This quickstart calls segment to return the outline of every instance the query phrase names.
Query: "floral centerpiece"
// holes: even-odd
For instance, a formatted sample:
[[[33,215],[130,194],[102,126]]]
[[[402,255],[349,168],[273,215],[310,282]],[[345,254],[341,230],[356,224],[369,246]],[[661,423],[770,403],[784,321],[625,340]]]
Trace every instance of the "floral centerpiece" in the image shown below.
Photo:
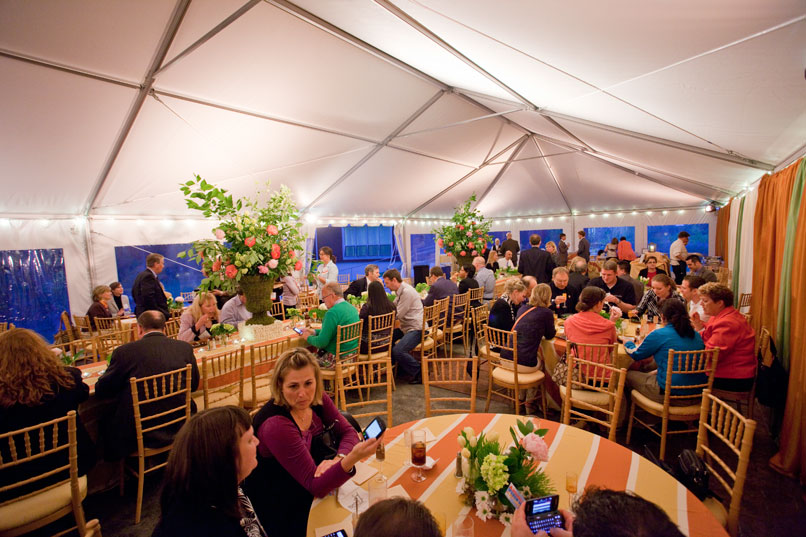
[[[368,301],[368,292],[364,291],[360,296],[351,295],[346,298],[352,305],[359,308]]]
[[[424,283],[420,283],[416,284],[415,289],[419,294],[426,293],[430,290],[430,286],[429,284],[422,282]]]
[[[308,310],[309,317],[316,322],[323,322],[324,318],[327,313],[326,305],[320,304],[319,308],[312,308]]]
[[[471,204],[477,200],[474,193],[463,205],[456,208],[450,224],[431,231],[435,234],[436,244],[444,249],[448,256],[453,256],[460,265],[468,264],[494,239],[488,234],[492,223],[484,219],[483,215],[476,209],[471,210]]]
[[[618,332],[621,333],[624,319],[621,316],[621,309],[614,307],[610,307],[610,314],[602,310],[599,313],[602,317],[608,320],[612,320],[614,323]],[[617,314],[615,319],[613,319],[614,314]]]
[[[463,476],[457,486],[457,492],[464,495],[466,504],[476,507],[478,517],[483,520],[495,518],[506,525],[510,524],[515,508],[506,497],[505,492],[511,483],[525,498],[545,496],[553,492],[554,488],[548,477],[538,466],[539,462],[548,460],[548,447],[543,439],[548,429],[537,429],[532,421],[523,422],[518,419],[517,426],[518,432],[512,426],[509,431],[515,443],[506,448],[501,447],[497,432],[475,434],[471,427],[466,427],[460,434],[457,440],[462,450],[462,466]]]
[[[237,331],[236,327],[230,324],[226,323],[217,323],[212,325],[209,331],[212,336],[217,337],[227,336],[233,334]]]
[[[519,275],[517,268],[504,268],[496,270],[496,278],[502,278],[511,276],[515,276]]]
[[[200,285],[200,290],[219,289],[233,293],[239,284],[247,298],[246,307],[253,315],[246,324],[272,324],[275,319],[267,314],[271,304],[271,296],[275,280],[302,268],[302,250],[303,238],[300,231],[302,225],[290,190],[285,186],[271,194],[264,205],[255,200],[235,199],[226,190],[213,186],[197,175],[193,179],[183,184],[181,188],[189,208],[200,211],[205,217],[217,220],[217,225],[212,231],[214,238],[195,241],[190,249],[178,255],[202,263],[205,276]]]
[[[290,319],[299,319],[303,318],[303,314],[299,309],[295,308],[288,308],[286,311],[286,317]]]
[[[172,293],[165,292],[167,303],[169,310],[181,310],[184,306],[184,299],[181,295],[175,298],[170,294]]]
[[[637,279],[646,287],[650,286],[649,279],[646,277],[639,276]]]

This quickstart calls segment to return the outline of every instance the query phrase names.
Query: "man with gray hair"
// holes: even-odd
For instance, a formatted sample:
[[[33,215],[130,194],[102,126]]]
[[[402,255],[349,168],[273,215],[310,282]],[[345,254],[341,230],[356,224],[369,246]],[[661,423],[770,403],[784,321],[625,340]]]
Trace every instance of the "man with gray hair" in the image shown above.
[[[583,258],[577,257],[572,260],[571,271],[569,275],[569,284],[581,291],[583,289],[589,284],[588,271],[588,262]]]
[[[472,263],[476,271],[475,279],[479,283],[479,287],[484,288],[483,298],[485,302],[493,299],[494,295],[495,281],[495,275],[491,270],[486,268],[486,263],[483,257],[478,256],[474,258]]]
[[[374,264],[370,264],[365,267],[365,277],[361,277],[350,283],[350,284],[344,293],[345,296],[360,296],[368,290],[369,283],[376,281],[380,281],[379,267]]]
[[[328,310],[321,329],[313,330],[308,328],[303,331],[302,336],[309,344],[324,350],[325,354],[319,363],[327,367],[331,358],[327,353],[331,355],[336,355],[337,349],[337,336],[339,327],[349,325],[360,321],[356,308],[344,299],[340,284],[336,282],[328,282],[322,286],[322,299]],[[357,345],[358,341],[352,341],[341,349],[342,351],[354,349]]]

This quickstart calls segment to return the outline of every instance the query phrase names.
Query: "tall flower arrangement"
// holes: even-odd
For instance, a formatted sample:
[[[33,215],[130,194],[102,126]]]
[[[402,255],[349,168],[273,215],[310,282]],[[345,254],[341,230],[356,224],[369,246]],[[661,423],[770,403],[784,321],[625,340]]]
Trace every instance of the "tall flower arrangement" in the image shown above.
[[[493,239],[489,232],[492,223],[485,220],[483,215],[476,209],[471,209],[471,204],[476,201],[475,193],[460,206],[456,208],[450,224],[434,230],[436,243],[445,250],[448,255],[460,258],[466,258],[476,256],[484,249],[487,244],[492,243]]]
[[[463,477],[457,485],[457,492],[464,495],[468,505],[476,507],[478,517],[483,520],[495,518],[508,526],[515,508],[506,497],[505,492],[511,483],[526,498],[545,496],[553,492],[553,486],[548,477],[538,467],[539,462],[548,460],[548,447],[543,439],[548,429],[537,429],[532,421],[522,422],[518,419],[517,426],[518,432],[512,426],[509,431],[515,443],[506,448],[500,446],[498,432],[476,434],[472,427],[466,427],[457,438],[458,443],[461,448]]]

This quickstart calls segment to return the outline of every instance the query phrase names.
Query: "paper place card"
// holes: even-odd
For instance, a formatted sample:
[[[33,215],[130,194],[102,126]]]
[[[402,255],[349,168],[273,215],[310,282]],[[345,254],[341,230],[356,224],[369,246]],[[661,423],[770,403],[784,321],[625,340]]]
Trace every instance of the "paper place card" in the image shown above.
[[[429,443],[435,441],[436,439],[435,435],[426,427],[417,430],[423,430],[425,433],[425,439],[426,443]]]
[[[400,485],[396,485],[387,489],[387,498],[395,498],[397,497],[405,499],[410,499],[410,497],[404,488]]]
[[[378,470],[368,464],[359,461],[355,466],[356,473],[352,480],[356,485],[361,485],[376,474],[378,473]]]
[[[357,501],[358,513],[360,514],[368,508],[368,491],[353,483],[351,479],[338,488],[337,498],[340,505],[351,513],[355,512],[356,508],[356,497]]]

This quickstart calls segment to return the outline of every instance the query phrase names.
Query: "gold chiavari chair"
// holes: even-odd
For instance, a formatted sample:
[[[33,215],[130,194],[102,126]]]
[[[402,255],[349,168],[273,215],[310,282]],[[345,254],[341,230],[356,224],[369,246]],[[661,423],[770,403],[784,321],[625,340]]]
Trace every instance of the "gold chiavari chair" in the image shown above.
[[[73,313],[73,317],[76,329],[80,338],[91,338],[94,334],[94,330],[93,330],[88,316],[82,316],[74,314]]]
[[[229,405],[243,406],[243,395],[240,389],[244,380],[244,346],[242,345],[237,349],[220,353],[214,351],[202,353],[201,378],[203,391],[201,403],[205,409]],[[221,385],[214,388],[210,388],[210,382],[220,378]],[[198,396],[197,399],[197,406],[199,406]]]
[[[453,413],[475,413],[478,371],[478,357],[466,352],[468,356],[460,357],[440,357],[436,355],[426,355],[422,364],[423,373],[422,375],[425,393],[425,407],[426,417],[430,417],[434,413],[438,414]],[[456,392],[449,395],[442,395],[432,396],[432,388],[446,389]],[[459,393],[463,394],[469,392],[468,396],[460,396]]]
[[[190,291],[192,292],[181,292],[180,295],[182,298],[185,304],[190,305],[195,299],[196,295],[195,291]]]
[[[279,356],[290,348],[288,339],[279,341],[257,344],[250,346],[248,354],[250,358],[249,379],[244,380],[240,389],[242,396],[244,409],[259,408],[272,397],[271,387],[274,371],[274,367]]]
[[[546,414],[546,406],[544,382],[545,374],[541,371],[524,371],[522,366],[518,364],[517,349],[517,332],[500,330],[487,325],[485,329],[487,358],[490,366],[490,374],[485,412],[489,409],[490,400],[493,393],[515,404],[515,415],[520,415],[520,406],[536,400],[536,396],[531,399],[521,400],[520,394],[531,389],[537,391],[539,387],[544,418]],[[501,355],[505,351],[511,352],[512,360],[503,359]],[[494,386],[500,386],[502,390],[494,390]],[[492,348],[499,348],[498,352],[492,352]]]
[[[355,377],[357,369],[356,365],[360,350],[361,335],[363,327],[363,321],[337,327],[337,344],[333,367],[321,370],[323,380],[330,382],[333,386],[333,394],[335,406],[340,406],[340,395],[344,390],[344,386],[351,387],[356,381]]]
[[[112,331],[123,331],[123,326],[120,317],[113,317],[109,318],[99,317],[95,317],[95,324],[98,331],[102,333]]]
[[[367,354],[351,355],[337,363],[337,369],[347,370],[351,367],[356,368],[349,378],[350,382],[339,381],[341,409],[350,413],[356,418],[382,416],[386,416],[387,424],[391,426],[393,405],[392,397],[393,383],[393,373],[391,358],[395,312],[387,314],[369,317],[369,331],[367,343]]]
[[[276,319],[281,321],[285,321],[285,309],[282,302],[272,302],[269,314]]]
[[[437,342],[434,333],[438,325],[438,321],[440,310],[440,306],[436,303],[431,306],[427,306],[423,308],[423,323],[421,331],[421,341],[417,346],[412,349],[412,353],[419,353],[421,365],[424,361],[425,357],[434,355],[436,354]]]
[[[462,341],[463,346],[467,347],[468,343],[467,332],[467,323],[470,315],[469,306],[470,292],[454,295],[450,305],[450,314],[446,320],[446,325],[444,331],[446,342],[450,345],[449,356],[453,356],[454,343],[458,340]],[[466,348],[466,355],[472,354]]]
[[[176,318],[172,318],[167,320],[165,326],[165,332],[166,336],[172,339],[178,339],[179,330],[180,326],[180,320]]]
[[[750,313],[749,308],[751,307],[752,293],[742,293],[740,296],[738,308],[737,308],[741,313],[741,309],[748,308],[748,314]]]

